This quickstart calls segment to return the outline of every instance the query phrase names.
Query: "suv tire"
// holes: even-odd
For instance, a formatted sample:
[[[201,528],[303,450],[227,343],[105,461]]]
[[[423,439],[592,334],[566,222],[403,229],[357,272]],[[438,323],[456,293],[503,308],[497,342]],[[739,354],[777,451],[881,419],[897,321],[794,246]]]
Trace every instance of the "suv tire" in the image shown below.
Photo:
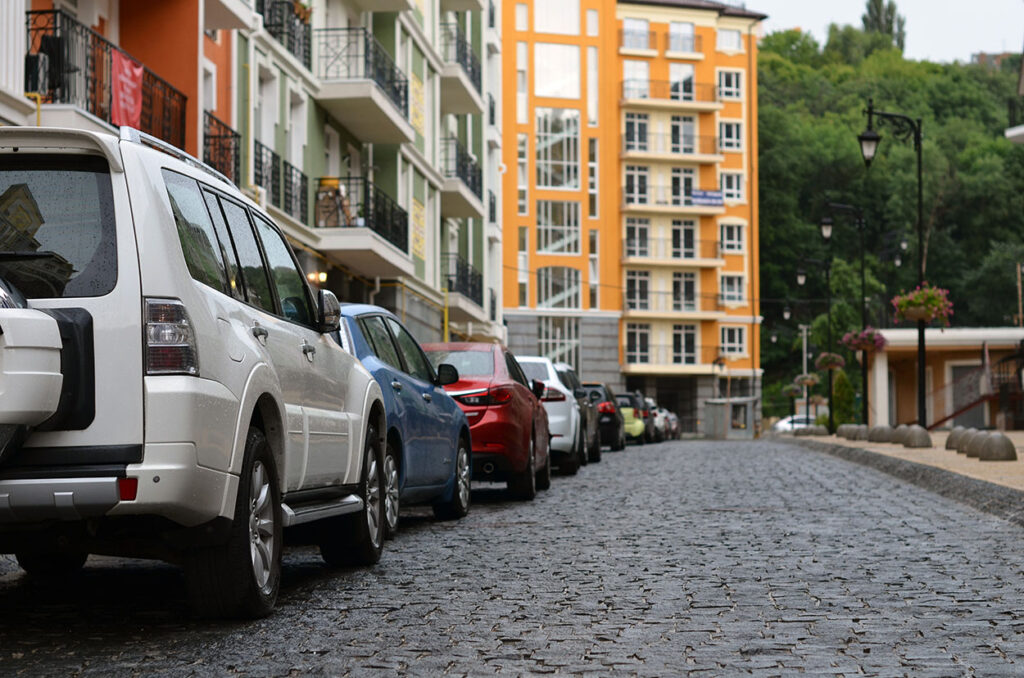
[[[82,552],[51,552],[30,551],[14,553],[18,564],[29,576],[44,578],[52,578],[69,575],[79,571],[84,565],[88,557],[88,553]]]
[[[598,430],[593,437],[593,441],[588,451],[588,461],[592,463],[596,463],[601,461],[602,452],[601,447],[600,433]]]
[[[186,581],[192,609],[201,617],[243,617],[254,618],[266,616],[273,610],[279,591],[281,575],[282,521],[280,491],[269,445],[262,431],[251,427],[248,432],[234,515],[227,542],[219,546],[202,549],[188,557],[186,564]]]
[[[356,513],[325,521],[320,544],[321,555],[326,563],[333,566],[350,565],[372,565],[378,562],[382,553],[385,533],[384,496],[385,490],[382,447],[375,426],[370,425],[367,430],[363,454],[362,474],[360,482],[360,494],[363,500],[363,509]]]

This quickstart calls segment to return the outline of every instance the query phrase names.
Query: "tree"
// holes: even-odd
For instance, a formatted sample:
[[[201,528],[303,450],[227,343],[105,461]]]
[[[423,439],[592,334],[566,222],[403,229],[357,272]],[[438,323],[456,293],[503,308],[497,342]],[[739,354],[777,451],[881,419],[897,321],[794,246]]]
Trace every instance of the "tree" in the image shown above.
[[[895,2],[891,0],[887,3],[883,0],[868,0],[866,4],[866,12],[862,17],[863,30],[867,33],[876,33],[886,35],[896,47],[902,52],[905,44],[905,17],[897,13]]]
[[[833,389],[833,417],[836,424],[853,423],[855,419],[855,397],[853,387],[845,370],[835,370]]]

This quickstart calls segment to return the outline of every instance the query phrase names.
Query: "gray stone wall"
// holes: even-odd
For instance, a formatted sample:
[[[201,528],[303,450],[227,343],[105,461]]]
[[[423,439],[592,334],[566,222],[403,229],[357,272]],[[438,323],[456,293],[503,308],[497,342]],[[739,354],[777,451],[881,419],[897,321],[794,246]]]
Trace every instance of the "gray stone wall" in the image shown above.
[[[580,320],[580,366],[579,375],[582,381],[604,382],[617,391],[624,390],[625,381],[621,371],[618,346],[619,336],[619,324],[617,318],[588,318],[585,314]]]
[[[397,315],[414,337],[422,343],[442,341],[442,331],[443,315],[441,310],[402,287],[383,287],[375,296],[373,303],[388,309]]]
[[[536,316],[509,315],[505,314],[505,321],[508,332],[508,348],[516,355],[535,355],[539,353],[538,336],[539,327]]]

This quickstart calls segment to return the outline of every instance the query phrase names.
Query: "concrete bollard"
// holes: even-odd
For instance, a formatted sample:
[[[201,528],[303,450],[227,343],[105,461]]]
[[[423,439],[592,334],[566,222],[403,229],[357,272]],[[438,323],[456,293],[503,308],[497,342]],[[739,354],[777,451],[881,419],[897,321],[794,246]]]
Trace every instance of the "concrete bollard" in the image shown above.
[[[903,445],[907,448],[932,448],[932,441],[930,435],[926,429],[918,424],[914,424],[906,429],[903,436]]]
[[[813,427],[807,426],[808,427],[803,427],[795,429],[792,432],[794,436],[806,436],[811,435]]]
[[[891,440],[894,430],[888,426],[876,426],[869,429],[867,440],[871,442],[888,442]]]
[[[1014,444],[1006,435],[1000,432],[993,432],[988,435],[980,455],[979,459],[983,461],[1014,461],[1018,458]]]
[[[894,430],[890,442],[894,444],[903,444],[909,427],[905,424],[899,424]]]
[[[852,440],[868,440],[868,426],[863,424],[857,425],[853,435]]]
[[[855,427],[851,424],[843,424],[838,427],[836,432],[838,436],[847,439],[851,439],[852,434]]]
[[[950,450],[956,450],[957,442],[966,430],[963,426],[955,426],[952,430],[946,440],[945,449]]]
[[[957,452],[961,454],[966,454],[967,446],[970,441],[979,431],[975,428],[967,428],[957,440]]]
[[[827,427],[818,425],[812,427],[813,430],[812,435],[821,436],[827,436],[829,435]]]
[[[973,436],[968,444],[966,451],[966,455],[971,458],[980,458],[982,450],[990,434],[986,431],[980,431]]]

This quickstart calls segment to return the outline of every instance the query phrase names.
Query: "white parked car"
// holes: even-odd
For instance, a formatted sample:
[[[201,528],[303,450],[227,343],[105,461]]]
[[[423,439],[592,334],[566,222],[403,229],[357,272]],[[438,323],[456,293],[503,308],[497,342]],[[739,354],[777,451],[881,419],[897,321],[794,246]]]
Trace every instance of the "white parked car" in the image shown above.
[[[774,424],[772,428],[774,431],[787,432],[813,425],[813,417],[808,415],[790,415],[780,420]]]
[[[541,398],[542,403],[548,415],[549,429],[551,436],[550,450],[554,464],[564,473],[575,474],[581,465],[587,463],[587,454],[585,433],[582,429],[582,421],[575,393],[563,383],[553,363],[549,358],[540,356],[517,356],[517,360],[529,381],[535,379],[544,383],[546,388]]]
[[[667,414],[667,410],[658,406],[655,400],[650,397],[646,397],[645,401],[650,411],[653,418],[655,440],[662,441],[668,438],[669,430],[669,423]]]
[[[184,565],[191,603],[206,616],[259,616],[271,612],[279,590],[283,528],[318,521],[311,531],[328,563],[373,563],[380,557],[383,534],[381,461],[385,420],[380,388],[371,375],[329,336],[339,327],[339,301],[329,292],[312,293],[285,237],[268,216],[213,169],[151,137],[123,127],[120,137],[80,130],[5,126],[0,133],[0,276],[8,293],[0,297],[0,552],[13,554],[30,575],[58,575],[82,566],[90,552],[161,558]]]

